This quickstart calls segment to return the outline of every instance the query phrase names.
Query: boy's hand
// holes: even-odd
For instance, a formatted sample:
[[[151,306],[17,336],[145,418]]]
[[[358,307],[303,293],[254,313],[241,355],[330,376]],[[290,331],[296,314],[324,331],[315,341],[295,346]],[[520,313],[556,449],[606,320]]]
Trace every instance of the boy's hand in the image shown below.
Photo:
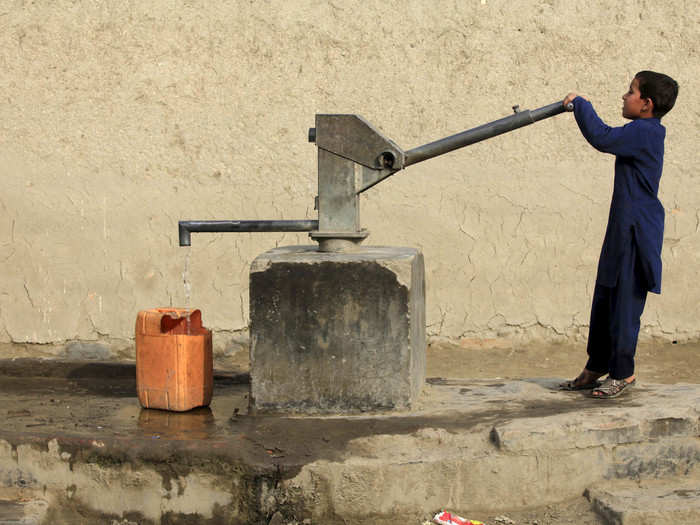
[[[572,102],[577,96],[581,96],[584,100],[588,101],[588,98],[575,92],[570,92],[565,98],[563,102],[564,107],[565,106]]]

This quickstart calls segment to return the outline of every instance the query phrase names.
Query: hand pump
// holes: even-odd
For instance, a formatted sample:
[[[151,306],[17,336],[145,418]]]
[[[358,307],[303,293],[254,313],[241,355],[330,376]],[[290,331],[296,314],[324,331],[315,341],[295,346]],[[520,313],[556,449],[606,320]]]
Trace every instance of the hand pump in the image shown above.
[[[179,242],[181,246],[190,246],[190,232],[310,232],[310,236],[319,243],[319,250],[326,252],[350,251],[370,234],[359,226],[359,195],[384,179],[411,165],[519,128],[573,109],[573,105],[564,106],[561,101],[533,110],[520,110],[518,106],[513,106],[514,114],[457,134],[405,151],[385,136],[359,115],[349,114],[317,114],[314,128],[309,129],[309,142],[315,142],[318,149],[318,193],[315,204],[319,220],[257,220],[179,221]]]

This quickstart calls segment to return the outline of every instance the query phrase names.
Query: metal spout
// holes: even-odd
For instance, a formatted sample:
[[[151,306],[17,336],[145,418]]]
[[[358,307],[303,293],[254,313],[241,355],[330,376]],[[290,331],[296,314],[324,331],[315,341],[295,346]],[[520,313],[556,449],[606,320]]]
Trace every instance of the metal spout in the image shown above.
[[[246,220],[240,221],[226,220],[204,221],[190,220],[192,221],[179,221],[178,225],[180,246],[191,246],[191,232],[210,232],[214,233],[225,232],[309,232],[318,230],[318,220]]]

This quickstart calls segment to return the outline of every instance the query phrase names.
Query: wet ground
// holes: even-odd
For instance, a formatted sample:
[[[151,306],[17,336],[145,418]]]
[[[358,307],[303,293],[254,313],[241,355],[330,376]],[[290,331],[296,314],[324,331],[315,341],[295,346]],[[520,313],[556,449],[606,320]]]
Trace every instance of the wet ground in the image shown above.
[[[81,363],[44,359],[39,367],[34,359],[0,360],[0,390],[5,401],[4,432],[20,432],[30,429],[37,434],[51,434],[57,429],[69,429],[74,436],[91,437],[97,429],[102,436],[154,439],[216,439],[236,429],[249,440],[256,433],[274,435],[282,431],[288,436],[290,432],[305,445],[289,457],[308,456],[310,448],[329,458],[338,442],[358,437],[359,432],[373,434],[383,431],[381,419],[359,431],[350,419],[346,429],[336,418],[320,419],[283,420],[272,417],[248,418],[248,393],[247,358],[239,357],[218,361],[214,396],[210,407],[182,414],[162,411],[141,409],[135,397],[135,369],[133,363]],[[470,380],[514,380],[526,378],[574,378],[585,360],[585,348],[565,345],[532,345],[518,348],[490,346],[468,343],[468,347],[444,343],[435,343],[428,346],[427,373],[428,382],[439,383],[439,378],[457,379],[467,394]],[[647,344],[640,345],[637,358],[639,382],[669,384],[681,382],[696,383],[700,375],[700,344]],[[391,423],[393,433],[412,432],[423,423],[419,416],[397,427],[395,421]],[[474,425],[476,421],[450,421],[447,416],[441,423],[444,427]],[[275,450],[275,443],[262,444],[262,449]],[[275,427],[284,423],[284,429]]]
[[[441,414],[416,413],[412,416],[389,421],[380,417],[365,419],[361,426],[352,418],[283,418],[248,415],[247,359],[242,354],[231,359],[218,361],[214,396],[210,407],[181,414],[140,408],[135,393],[135,366],[130,363],[79,363],[22,359],[0,361],[1,437],[9,441],[27,441],[28,433],[37,443],[58,436],[62,446],[69,449],[96,440],[107,443],[111,451],[120,451],[126,458],[153,459],[177,452],[197,457],[224,456],[264,470],[284,467],[291,476],[303,465],[320,458],[334,460],[351,439],[384,432],[397,434],[414,432],[429,420],[444,428],[468,428],[489,423],[489,414],[481,413],[468,418],[456,418],[447,411]],[[428,384],[458,383],[467,400],[472,383],[480,388],[497,387],[500,381],[528,378],[573,378],[580,370],[585,358],[584,347],[560,345],[531,345],[524,347],[466,342],[461,345],[438,343],[429,345],[427,367]],[[641,383],[697,383],[700,376],[700,344],[647,344],[639,345],[637,375]],[[509,523],[496,519],[504,516],[516,523],[591,525],[601,523],[582,497],[558,505],[518,512],[509,511],[507,501],[497,516],[464,516],[492,523]],[[521,406],[503,409],[547,413],[571,408],[550,406],[547,399],[535,406]],[[581,399],[581,406],[594,401]],[[633,397],[620,402],[634,403]]]

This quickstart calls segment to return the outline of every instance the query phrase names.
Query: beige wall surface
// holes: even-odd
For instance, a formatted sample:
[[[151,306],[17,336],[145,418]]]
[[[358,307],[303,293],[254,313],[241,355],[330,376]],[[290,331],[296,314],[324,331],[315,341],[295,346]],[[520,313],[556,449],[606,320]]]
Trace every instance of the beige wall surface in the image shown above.
[[[138,310],[167,305],[201,307],[205,324],[227,339],[248,326],[248,268],[254,256],[275,246],[311,243],[305,234],[193,234],[191,249],[177,246],[178,219],[315,219],[316,148],[306,140],[316,113],[360,113],[405,150],[509,114],[514,103],[530,109],[562,99],[570,89],[588,94],[606,123],[622,126],[621,97],[636,70],[651,69],[671,74],[682,86],[676,108],[663,120],[667,128],[666,159],[660,194],[666,210],[663,295],[650,295],[643,319],[643,336],[685,340],[699,337],[700,189],[698,171],[700,36],[697,4],[690,1],[599,0],[335,1],[33,1],[0,1],[0,342],[51,343],[131,338]],[[371,232],[366,244],[420,247],[426,260],[428,334],[448,338],[582,339],[586,335],[592,289],[610,201],[614,157],[596,152],[581,136],[571,114],[566,114],[409,168],[362,195],[362,225]]]

